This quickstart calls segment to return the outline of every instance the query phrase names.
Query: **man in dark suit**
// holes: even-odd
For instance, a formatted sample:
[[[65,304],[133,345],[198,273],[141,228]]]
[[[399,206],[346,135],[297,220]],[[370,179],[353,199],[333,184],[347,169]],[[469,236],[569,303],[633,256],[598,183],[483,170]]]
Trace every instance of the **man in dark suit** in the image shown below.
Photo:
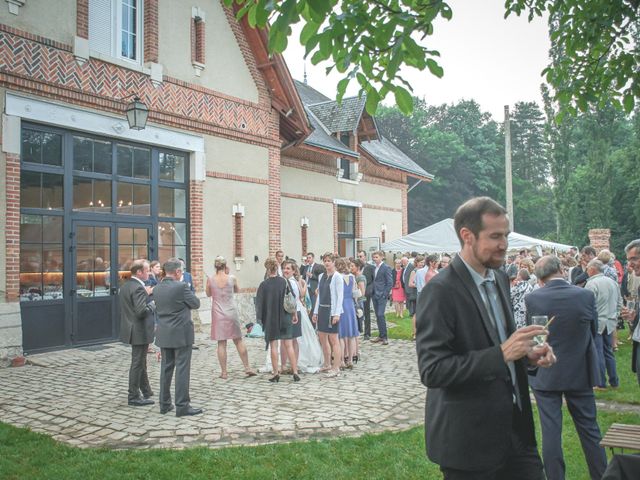
[[[367,260],[367,256],[366,251],[362,250],[358,252],[358,257],[365,265],[363,268],[362,273],[365,277],[366,281],[364,307],[364,340],[369,340],[371,335],[371,298],[373,290],[374,268]]]
[[[175,394],[176,416],[194,415],[202,413],[202,409],[191,407],[190,402],[189,389],[191,356],[194,339],[194,327],[191,317],[191,309],[198,309],[201,303],[187,284],[180,281],[183,273],[180,259],[170,259],[164,264],[165,278],[154,288],[153,295],[156,303],[158,322],[156,336],[156,343],[161,349],[162,358],[160,384],[160,413],[164,414],[172,410],[170,389],[173,375],[175,368]]]
[[[547,480],[565,479],[565,466],[562,449],[562,405],[564,396],[578,434],[592,479],[600,479],[605,472],[607,461],[605,450],[599,445],[601,434],[598,424],[593,386],[597,384],[598,372],[598,359],[595,344],[598,321],[594,295],[591,291],[571,285],[563,278],[563,271],[560,259],[554,256],[543,256],[535,265],[535,275],[545,286],[528,294],[525,298],[528,324],[532,316],[545,315],[554,321],[549,325],[548,342],[560,360],[554,368],[540,370],[530,381],[539,411],[542,435],[542,452]]]
[[[401,277],[406,299],[406,303],[410,316],[413,316],[415,313],[415,309],[417,297],[417,289],[414,287],[410,287],[409,282],[411,274],[415,267],[415,259],[417,256],[417,252],[412,252],[411,257],[406,265],[403,270]]]
[[[153,304],[149,302],[149,295],[144,283],[149,277],[150,266],[146,260],[136,260],[131,267],[131,277],[119,288],[120,318],[120,340],[132,346],[131,364],[129,374],[128,405],[133,406],[141,406],[150,405],[155,402],[150,399],[153,395],[148,379],[146,358],[149,344],[153,342],[154,330]]]
[[[305,280],[307,284],[312,306],[312,311],[315,305],[316,293],[318,286],[318,281],[319,277],[322,273],[326,273],[324,266],[315,262],[315,257],[314,253],[310,252],[306,255],[307,264],[302,267],[301,271],[301,275]]]
[[[509,221],[504,208],[488,197],[478,197],[470,200],[458,208],[454,218],[454,226],[462,247],[459,255],[426,285],[418,299],[417,312],[417,348],[419,369],[423,384],[428,387],[425,422],[427,456],[441,467],[445,479],[529,479],[542,480],[544,476],[542,464],[536,448],[533,419],[528,390],[527,367],[549,366],[555,362],[552,348],[545,343],[535,351],[533,337],[546,332],[542,326],[528,326],[516,331],[511,312],[508,279],[501,269],[508,244]]]
[[[638,301],[640,293],[640,288],[636,291],[629,292],[629,296],[626,307],[622,309],[622,316],[629,324],[632,335],[632,371],[636,373],[639,386],[640,384],[640,320],[638,312]],[[625,251],[628,263],[628,268],[631,269],[636,276],[640,276],[640,239],[636,239],[631,242],[625,247]],[[636,301],[632,308],[630,308],[629,300]]]
[[[378,251],[373,253],[372,257],[374,262],[374,269],[373,288],[371,293],[379,334],[379,336],[372,341],[384,345],[388,345],[387,330],[385,311],[388,298],[394,283],[394,277],[393,270],[384,261],[384,252]]]

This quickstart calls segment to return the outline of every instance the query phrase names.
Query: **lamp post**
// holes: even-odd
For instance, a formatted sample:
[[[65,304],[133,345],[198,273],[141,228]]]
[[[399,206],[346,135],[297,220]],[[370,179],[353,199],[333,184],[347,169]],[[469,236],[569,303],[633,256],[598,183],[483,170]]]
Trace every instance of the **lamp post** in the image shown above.
[[[127,105],[126,114],[130,129],[137,130],[141,130],[145,128],[147,121],[149,110],[145,103],[142,102],[140,98],[136,95],[131,102]]]

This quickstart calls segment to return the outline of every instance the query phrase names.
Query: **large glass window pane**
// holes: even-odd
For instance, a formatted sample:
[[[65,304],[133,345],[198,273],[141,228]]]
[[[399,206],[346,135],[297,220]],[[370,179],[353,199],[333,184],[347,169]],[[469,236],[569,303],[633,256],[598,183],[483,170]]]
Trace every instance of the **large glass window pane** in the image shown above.
[[[63,282],[63,272],[62,217],[34,215],[21,215],[20,230],[20,300],[25,301],[62,299],[63,294],[62,288]]]
[[[112,171],[112,146],[111,142],[101,141],[96,140],[94,143],[94,172],[99,173],[105,173],[110,174]]]
[[[158,227],[158,259],[163,262],[172,257],[186,258],[186,244],[187,246],[186,224],[182,223],[164,222],[159,222]]]
[[[135,178],[148,179],[150,178],[151,153],[149,149],[138,148],[134,148],[133,155],[133,175]]]
[[[159,187],[159,199],[158,212],[159,216],[169,217],[184,218],[186,217],[186,195],[185,190],[176,188]]]
[[[111,181],[109,180],[85,179],[87,178],[74,177],[73,182],[73,209],[79,211],[103,213],[107,213],[111,211]]]
[[[39,215],[21,215],[20,234],[20,241],[24,243],[42,243],[42,217]]]
[[[21,197],[20,199],[22,208],[41,208],[42,203],[41,198],[41,174],[37,172],[22,171],[20,179],[21,181]]]
[[[120,214],[133,214],[133,193],[132,184],[121,182],[119,182],[117,189],[117,212]]]
[[[48,165],[62,166],[62,135],[51,133],[43,133],[42,138],[43,145],[42,152],[42,163]]]
[[[63,230],[63,216],[43,216],[43,226],[42,230],[43,234],[43,243],[62,243],[63,236],[62,232]]]
[[[159,168],[160,172],[159,177],[162,180],[174,181],[179,182],[184,182],[185,178],[185,165],[186,163],[184,155],[179,155],[161,152],[159,154]]]
[[[106,173],[108,174],[112,172],[111,151],[111,143],[107,141],[96,140],[84,137],[74,136],[74,169],[79,171],[101,173]]]
[[[123,145],[117,145],[117,175],[131,177],[133,176],[133,148],[129,146]]]
[[[24,129],[22,131],[22,137],[21,158],[23,162],[42,163],[41,159],[42,157],[42,132],[37,132],[32,130]]]
[[[63,175],[42,173],[42,208],[53,209],[63,209]]]
[[[342,206],[338,206],[338,233],[352,235],[355,233],[354,217],[355,209],[351,207]]]
[[[147,216],[151,214],[150,185],[145,185],[133,184],[133,213],[136,215],[143,215]]]

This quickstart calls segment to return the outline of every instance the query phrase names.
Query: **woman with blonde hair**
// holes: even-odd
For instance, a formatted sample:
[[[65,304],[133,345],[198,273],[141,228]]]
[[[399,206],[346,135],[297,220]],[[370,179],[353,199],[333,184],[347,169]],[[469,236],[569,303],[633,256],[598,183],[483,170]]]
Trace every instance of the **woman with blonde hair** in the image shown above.
[[[245,376],[256,376],[255,371],[250,367],[247,349],[242,337],[239,318],[233,298],[234,293],[238,291],[238,285],[235,277],[227,273],[227,263],[223,256],[219,256],[214,260],[215,274],[207,278],[206,287],[206,295],[212,298],[211,317],[211,339],[217,341],[217,355],[221,370],[220,378],[228,379],[227,364],[227,340],[231,339],[234,343],[244,366]]]

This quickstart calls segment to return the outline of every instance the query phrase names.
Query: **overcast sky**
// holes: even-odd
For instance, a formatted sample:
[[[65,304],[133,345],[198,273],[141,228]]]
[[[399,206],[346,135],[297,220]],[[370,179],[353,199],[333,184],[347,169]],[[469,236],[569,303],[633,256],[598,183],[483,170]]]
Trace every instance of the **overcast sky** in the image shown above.
[[[537,17],[530,24],[526,18],[512,17],[504,19],[504,0],[449,0],[454,15],[451,21],[438,20],[435,26],[435,34],[422,42],[428,48],[438,50],[441,55],[440,63],[445,71],[443,79],[439,79],[428,73],[409,69],[403,73],[414,89],[414,94],[427,100],[429,104],[451,103],[463,99],[474,99],[480,104],[482,109],[491,113],[496,121],[503,121],[503,105],[512,105],[518,101],[532,101],[541,102],[540,85],[543,80],[540,74],[548,62],[549,41],[546,21]],[[306,60],[308,85],[335,99],[335,86],[342,76],[334,73],[327,77],[324,72],[327,65],[314,66]],[[294,34],[284,55],[294,79],[303,80],[304,50],[299,44],[298,34]],[[357,95],[357,82],[352,81],[347,94]],[[384,103],[394,102],[391,94]]]

